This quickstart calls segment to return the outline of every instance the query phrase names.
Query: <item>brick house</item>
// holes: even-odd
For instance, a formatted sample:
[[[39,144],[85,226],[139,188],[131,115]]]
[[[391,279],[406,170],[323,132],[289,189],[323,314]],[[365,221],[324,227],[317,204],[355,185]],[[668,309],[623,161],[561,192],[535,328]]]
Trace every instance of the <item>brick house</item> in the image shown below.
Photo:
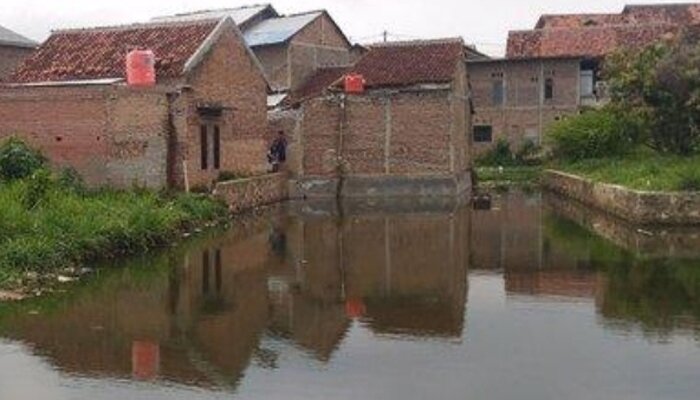
[[[261,172],[265,171],[266,80],[257,59],[246,45],[240,31],[231,18],[173,23],[153,23],[90,29],[57,31],[9,77],[9,83],[0,88],[0,139],[13,135],[20,135],[42,150],[56,167],[74,167],[89,184],[127,187],[136,184],[155,188],[206,185],[218,178],[220,171]],[[156,56],[157,85],[150,87],[136,87],[125,84],[125,56],[133,48],[152,49]]]
[[[541,143],[543,133],[552,122],[578,112],[587,107],[596,107],[606,102],[606,88],[602,66],[606,55],[623,48],[639,48],[658,41],[672,39],[689,27],[700,23],[700,4],[681,4],[677,5],[658,5],[628,6],[619,14],[591,14],[543,15],[532,30],[509,32],[506,57],[502,59],[474,60],[469,63],[470,80],[474,93],[475,112],[473,138],[475,152],[480,153],[490,148],[500,138],[506,138],[514,149],[518,149],[527,141]]]
[[[276,122],[292,133],[288,168],[298,182],[299,194],[309,196],[355,196],[458,195],[470,187],[470,144],[471,108],[465,61],[467,49],[461,39],[391,43],[371,46],[367,54],[352,67],[321,69],[292,94],[291,108]],[[364,92],[354,94],[344,93],[342,82],[345,74],[359,74],[365,79]]]
[[[275,107],[281,102],[289,91],[295,89],[319,68],[332,66],[347,65],[353,61],[358,50],[354,48],[348,39],[327,11],[321,10],[282,16],[269,4],[235,8],[199,11],[155,18],[154,21],[183,21],[201,19],[219,18],[223,16],[231,16],[241,28],[247,43],[251,47],[263,66],[273,92],[269,100],[270,107]]]
[[[0,26],[0,81],[7,77],[22,61],[32,53],[37,46],[37,43],[4,27]]]

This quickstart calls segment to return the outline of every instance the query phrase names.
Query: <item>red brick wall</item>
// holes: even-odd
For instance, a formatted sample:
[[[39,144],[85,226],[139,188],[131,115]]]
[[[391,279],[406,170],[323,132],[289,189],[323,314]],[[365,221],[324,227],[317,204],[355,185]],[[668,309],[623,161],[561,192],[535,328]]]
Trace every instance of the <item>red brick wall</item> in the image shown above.
[[[127,187],[136,184],[157,187],[164,186],[166,179],[165,161],[167,150],[166,130],[167,106],[165,94],[155,91],[141,91],[103,86],[92,88],[80,87],[44,88],[5,88],[0,91],[0,140],[13,136],[21,137],[40,149],[57,168],[71,167],[76,169],[90,185],[110,184]]]
[[[176,95],[176,82],[162,82],[157,88],[140,90],[116,86],[80,87],[4,88],[0,90],[0,139],[17,133],[42,149],[57,167],[72,166],[82,174],[88,183],[95,185],[111,184],[115,186],[128,187],[135,183],[160,188],[169,183],[182,187],[184,183],[184,165],[187,166],[190,185],[206,185],[217,179],[220,171],[262,173],[266,168],[264,135],[267,129],[266,105],[267,85],[261,72],[239,37],[231,30],[226,30],[197,69],[187,79],[188,87]],[[221,169],[216,171],[211,160],[208,170],[202,170],[200,160],[200,127],[205,121],[220,125],[221,139]],[[223,116],[211,121],[199,117],[197,106],[203,104],[216,104],[224,107]],[[213,160],[213,140],[209,139],[209,150]]]
[[[577,112],[579,108],[579,59],[555,59],[551,60],[501,60],[489,62],[471,62],[468,67],[476,111],[473,125],[491,125],[493,129],[493,143],[474,143],[473,148],[477,154],[490,149],[499,138],[505,138],[510,142],[512,148],[517,149],[530,137],[541,141],[548,125],[557,119]],[[492,76],[495,72],[502,74],[505,85],[505,103],[501,106],[495,106],[492,101],[492,86],[494,81],[499,79]],[[554,83],[554,95],[552,100],[543,100],[543,86],[545,78],[552,78]]]
[[[469,147],[465,132],[470,123],[465,107],[466,95],[456,96],[457,92],[465,90],[463,83],[456,83],[454,88],[446,87],[440,90],[426,90],[390,93],[382,92],[372,92],[359,96],[349,96],[344,102],[340,96],[313,99],[304,103],[295,142],[301,142],[294,149],[292,159],[301,158],[301,167],[292,171],[302,177],[333,177],[340,165],[347,176],[448,176],[466,171],[470,165]],[[338,151],[342,151],[342,157],[338,158]]]
[[[7,77],[23,60],[31,54],[34,49],[26,48],[4,46],[0,45],[0,81]]]
[[[301,145],[298,149],[300,153],[301,167],[299,172],[300,176],[316,176],[328,177],[336,175],[338,164],[337,153],[339,142],[339,129],[342,113],[337,104],[323,99],[314,99],[304,104],[302,120],[299,125]]]
[[[231,31],[226,31],[206,58],[188,80],[193,89],[182,98],[187,111],[186,133],[177,141],[182,144],[180,151],[180,160],[176,165],[180,171],[177,176],[181,177],[181,168],[182,160],[187,160],[189,180],[192,185],[200,185],[210,183],[217,178],[220,171],[256,173],[264,172],[266,168],[266,147],[264,139],[267,129],[266,101],[267,87],[263,76],[257,65],[247,51],[240,38]],[[200,160],[200,125],[206,121],[198,116],[196,106],[202,103],[214,103],[222,105],[225,109],[224,114],[220,119],[212,122],[221,125],[221,170],[215,170],[211,164],[209,170],[202,170]]]

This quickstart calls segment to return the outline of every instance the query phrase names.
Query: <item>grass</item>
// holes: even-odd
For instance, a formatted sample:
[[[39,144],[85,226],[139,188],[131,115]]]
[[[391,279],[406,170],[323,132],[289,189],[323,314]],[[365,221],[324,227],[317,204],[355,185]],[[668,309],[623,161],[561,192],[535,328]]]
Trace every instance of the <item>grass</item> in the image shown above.
[[[62,268],[80,266],[86,262],[114,256],[139,252],[167,244],[182,230],[212,222],[226,215],[226,207],[204,196],[184,195],[171,196],[145,191],[104,191],[83,193],[51,183],[49,188],[42,193],[38,202],[29,207],[26,200],[32,186],[28,181],[17,181],[10,183],[0,183],[0,287],[7,287],[28,272],[49,273]]]
[[[506,182],[513,183],[531,183],[538,180],[542,171],[542,168],[537,166],[516,166],[503,168],[495,167],[479,167],[476,169],[479,183],[502,183]]]
[[[559,162],[550,167],[588,178],[594,181],[620,185],[633,189],[651,191],[700,191],[700,155],[686,157],[660,154],[649,151],[639,150],[627,156],[585,160],[571,163]]]

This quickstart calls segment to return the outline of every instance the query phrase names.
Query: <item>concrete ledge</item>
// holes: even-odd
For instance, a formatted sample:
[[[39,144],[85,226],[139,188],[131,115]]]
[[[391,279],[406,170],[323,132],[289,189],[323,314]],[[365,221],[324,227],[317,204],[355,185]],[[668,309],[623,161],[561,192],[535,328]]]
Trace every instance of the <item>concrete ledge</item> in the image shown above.
[[[547,210],[555,215],[574,222],[578,225],[614,243],[623,249],[652,258],[698,258],[700,254],[700,228],[689,226],[647,226],[641,227],[593,207],[588,206],[555,193],[550,192],[545,194],[545,206]]]
[[[292,181],[290,190],[293,198],[333,198],[338,197],[339,191],[342,198],[405,198],[437,197],[457,197],[469,192],[472,187],[471,174],[467,171],[457,176],[444,175],[428,176],[357,176],[346,177],[341,181],[337,178],[325,177],[308,177],[301,180]]]
[[[558,171],[548,170],[543,174],[543,183],[545,187],[554,192],[611,214],[638,225],[662,225],[677,226],[700,225],[700,192],[652,192],[632,190],[618,185],[599,183],[574,175]]]
[[[233,213],[238,213],[262,206],[277,203],[289,199],[288,176],[284,173],[279,173],[244,179],[218,183],[214,191],[214,196],[226,202]]]

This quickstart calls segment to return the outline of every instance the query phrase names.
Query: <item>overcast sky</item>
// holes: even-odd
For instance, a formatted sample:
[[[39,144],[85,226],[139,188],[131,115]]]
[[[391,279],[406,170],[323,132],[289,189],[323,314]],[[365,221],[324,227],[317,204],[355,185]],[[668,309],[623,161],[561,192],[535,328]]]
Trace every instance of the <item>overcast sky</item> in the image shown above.
[[[462,36],[469,43],[476,44],[480,50],[492,55],[502,55],[508,31],[533,27],[541,13],[598,12],[619,12],[626,3],[677,3],[679,0],[658,0],[654,1],[638,0],[596,0],[592,1],[570,0],[276,0],[271,2],[283,14],[322,8],[327,9],[350,38],[354,41],[365,42],[378,41],[382,31],[388,31],[393,39],[432,38]],[[267,2],[263,0],[242,1],[238,0],[76,0],[62,1],[40,0],[2,0],[2,10],[0,14],[0,24],[38,41],[44,40],[52,29],[109,25],[145,21],[154,16],[202,9],[228,7]]]

